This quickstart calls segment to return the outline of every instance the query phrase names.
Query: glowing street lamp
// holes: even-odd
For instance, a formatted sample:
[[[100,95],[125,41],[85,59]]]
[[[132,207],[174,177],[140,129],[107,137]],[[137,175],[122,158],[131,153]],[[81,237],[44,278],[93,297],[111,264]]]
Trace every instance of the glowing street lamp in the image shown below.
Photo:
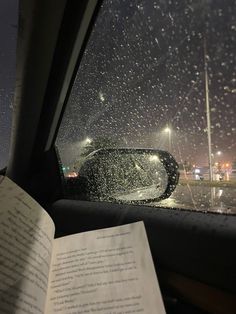
[[[221,161],[221,156],[223,155],[222,151],[217,151],[213,153],[211,153],[212,165],[219,161],[220,159]]]
[[[167,133],[171,133],[171,129],[168,127],[167,127],[163,130]]]

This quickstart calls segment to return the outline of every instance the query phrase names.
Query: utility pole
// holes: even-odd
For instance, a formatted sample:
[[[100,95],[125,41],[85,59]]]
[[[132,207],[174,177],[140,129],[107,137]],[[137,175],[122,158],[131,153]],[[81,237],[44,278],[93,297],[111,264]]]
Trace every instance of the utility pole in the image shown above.
[[[207,56],[207,50],[206,39],[204,36],[204,64],[205,82],[205,91],[206,107],[207,125],[208,146],[208,154],[209,172],[209,177],[210,181],[213,181],[213,173],[212,160],[212,156],[211,133],[211,123],[210,114],[209,95],[208,71]]]
[[[171,152],[171,129],[169,129],[168,136],[169,148],[169,152]]]
[[[170,153],[171,150],[171,133],[172,131],[170,127],[169,126],[168,124],[167,126],[164,130],[166,134],[167,132],[168,136],[168,147]]]

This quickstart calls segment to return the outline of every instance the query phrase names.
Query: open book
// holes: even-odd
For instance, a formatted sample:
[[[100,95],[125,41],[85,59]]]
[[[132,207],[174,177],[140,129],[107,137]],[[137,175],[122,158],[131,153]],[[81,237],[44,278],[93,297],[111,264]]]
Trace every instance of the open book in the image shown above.
[[[5,176],[0,183],[0,314],[6,314],[18,313],[31,314],[57,313],[64,314],[117,314],[140,313],[150,314],[165,313],[160,291],[156,276],[144,226],[142,222],[110,228],[81,233],[54,239],[54,224],[50,217],[42,207],[20,188]]]

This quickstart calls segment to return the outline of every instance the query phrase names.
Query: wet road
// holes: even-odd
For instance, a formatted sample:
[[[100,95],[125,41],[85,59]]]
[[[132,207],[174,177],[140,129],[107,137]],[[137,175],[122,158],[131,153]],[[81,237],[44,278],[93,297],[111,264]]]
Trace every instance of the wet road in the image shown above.
[[[163,207],[178,208],[194,210],[199,211],[208,211],[220,213],[235,214],[236,216],[236,187],[217,187],[197,186],[183,185],[179,185],[173,193],[169,198],[160,202],[152,203],[149,205],[157,207]]]

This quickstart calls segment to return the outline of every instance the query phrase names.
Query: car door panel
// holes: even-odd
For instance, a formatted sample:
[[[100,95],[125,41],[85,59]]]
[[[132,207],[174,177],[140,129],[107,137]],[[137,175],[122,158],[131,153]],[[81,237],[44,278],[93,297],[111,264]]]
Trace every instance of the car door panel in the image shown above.
[[[235,225],[236,223],[236,216],[228,216],[198,212],[175,210],[164,208],[154,208],[150,207],[119,204],[81,201],[63,199],[65,200],[59,200],[53,204],[49,211],[56,225],[56,236],[62,236],[73,233],[114,226],[142,220],[144,221],[155,265],[157,270],[161,267],[176,272],[217,287],[236,293],[236,289],[235,285],[236,279],[235,265],[236,261],[236,251],[231,249],[234,247],[236,233]]]

